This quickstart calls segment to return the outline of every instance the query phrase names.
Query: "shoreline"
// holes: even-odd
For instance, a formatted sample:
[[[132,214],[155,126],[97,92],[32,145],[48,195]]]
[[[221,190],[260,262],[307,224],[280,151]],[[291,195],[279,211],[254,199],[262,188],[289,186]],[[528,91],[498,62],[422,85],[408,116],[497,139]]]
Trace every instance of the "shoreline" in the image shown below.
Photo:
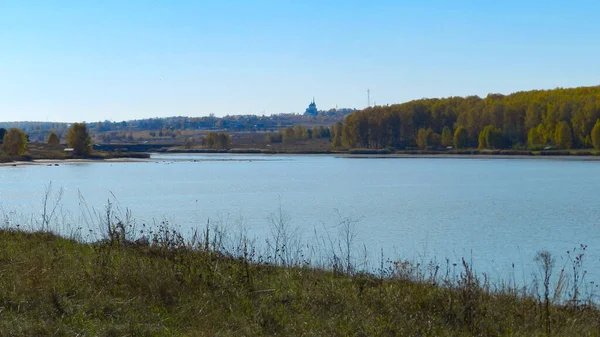
[[[361,159],[362,158],[387,159],[385,158],[394,159],[434,159],[438,158],[443,159],[512,159],[518,160],[531,159],[561,160],[582,161],[600,161],[600,156],[588,155],[580,155],[582,156],[574,155],[506,155],[500,154],[496,155],[492,154],[389,154],[385,155],[377,154],[343,154],[338,157]]]
[[[274,153],[261,153],[251,152],[245,153],[237,151],[235,152],[206,153],[194,152],[177,152],[173,153],[165,152],[155,152],[150,154],[180,156],[191,155],[212,156],[216,157],[225,156],[254,156],[258,157],[281,156],[327,156],[352,159],[423,159],[434,159],[438,158],[443,159],[513,159],[519,160],[528,159],[564,160],[581,161],[600,161],[600,156],[592,155],[521,155],[495,154],[453,154],[449,153],[435,154],[409,154],[401,153],[379,154],[358,154],[343,152],[333,152],[325,153],[321,152],[309,153],[286,152]]]
[[[180,155],[196,155],[212,157],[237,156],[269,157],[288,156],[327,156],[350,159],[473,159],[490,160],[499,159],[522,160],[555,160],[578,161],[600,161],[600,156],[588,155],[530,155],[476,154],[362,154],[340,153],[260,153],[252,152],[246,153],[240,152],[228,153],[230,152],[214,153],[183,152],[171,153],[157,152],[150,155],[164,155],[176,157]],[[0,167],[33,166],[52,166],[86,164],[97,163],[129,163],[152,162],[164,160],[164,158],[125,158],[95,159],[37,159],[29,161],[0,162]],[[176,161],[203,161],[195,159],[178,159],[172,158]]]
[[[150,158],[113,158],[109,159],[37,159],[29,161],[24,161],[6,162],[0,163],[0,167],[30,166],[53,166],[63,164],[68,165],[79,164],[102,163],[118,163],[141,162],[147,162],[153,160]]]

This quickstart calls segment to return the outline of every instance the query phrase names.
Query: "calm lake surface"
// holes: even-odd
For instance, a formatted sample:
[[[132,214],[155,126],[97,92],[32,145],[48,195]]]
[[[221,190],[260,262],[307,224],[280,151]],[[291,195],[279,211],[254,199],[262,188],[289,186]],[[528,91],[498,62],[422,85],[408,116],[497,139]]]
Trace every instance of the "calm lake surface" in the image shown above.
[[[304,241],[315,240],[315,232],[337,235],[340,216],[355,220],[357,251],[363,251],[363,243],[375,267],[382,253],[387,258],[445,262],[445,257],[456,263],[463,257],[473,261],[478,272],[486,272],[497,279],[529,280],[536,269],[533,259],[537,251],[547,250],[555,254],[558,270],[568,262],[567,251],[582,244],[588,244],[584,264],[588,281],[600,281],[600,197],[600,161],[527,159],[482,159],[412,158],[362,159],[327,156],[155,155],[150,162],[72,164],[56,166],[25,166],[0,168],[0,213],[25,220],[40,216],[45,187],[51,181],[55,189],[64,188],[61,214],[70,214],[75,219],[80,212],[79,193],[83,195],[89,206],[101,211],[114,194],[122,208],[129,208],[138,224],[167,220],[187,232],[194,227],[203,227],[208,219],[233,224],[242,221],[249,234],[260,241],[269,236],[268,217],[280,208],[290,217],[291,225],[298,228]]]

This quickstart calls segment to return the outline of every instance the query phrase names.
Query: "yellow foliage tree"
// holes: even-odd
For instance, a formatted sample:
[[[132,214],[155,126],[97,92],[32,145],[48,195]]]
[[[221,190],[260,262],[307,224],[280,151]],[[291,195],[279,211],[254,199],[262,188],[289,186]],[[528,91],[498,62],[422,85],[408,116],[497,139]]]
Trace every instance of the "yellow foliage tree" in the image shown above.
[[[27,151],[27,137],[22,129],[15,128],[10,128],[4,135],[2,145],[5,153],[10,156],[17,156],[24,155]]]

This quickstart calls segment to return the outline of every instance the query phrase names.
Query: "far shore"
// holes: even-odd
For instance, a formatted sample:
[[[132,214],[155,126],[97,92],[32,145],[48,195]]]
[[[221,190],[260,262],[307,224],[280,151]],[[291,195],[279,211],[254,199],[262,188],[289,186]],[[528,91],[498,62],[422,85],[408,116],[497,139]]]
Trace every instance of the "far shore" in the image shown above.
[[[383,159],[387,158],[408,159],[416,158],[429,159],[441,158],[446,159],[517,159],[515,160],[524,159],[534,159],[557,160],[589,161],[600,161],[600,156],[588,155],[503,155],[481,154],[333,154],[339,157],[348,158],[379,158]]]
[[[28,161],[24,161],[6,162],[0,163],[0,167],[15,166],[52,166],[64,164],[78,164],[101,163],[117,163],[140,162],[145,162],[150,161],[153,159],[145,158],[114,158],[110,159],[40,159]]]
[[[600,156],[588,155],[523,155],[481,154],[371,154],[355,154],[340,152],[318,153],[297,153],[291,152],[287,153],[283,152],[277,153],[263,153],[234,151],[236,152],[204,153],[193,152],[155,153],[162,155],[173,155],[173,161],[203,161],[192,159],[176,159],[177,155],[199,155],[211,157],[230,156],[254,156],[258,157],[269,156],[329,156],[352,159],[480,159],[484,160],[503,159],[516,159],[566,160],[575,161],[600,161]],[[151,162],[165,159],[151,158],[132,158],[125,157],[121,158],[99,159],[38,159],[27,161],[1,162],[0,167],[29,166],[54,166],[99,163],[128,163]]]
[[[600,155],[577,155],[573,154],[569,155],[527,154],[466,154],[444,153],[433,154],[429,153],[425,154],[413,153],[391,153],[387,154],[375,153],[326,152],[264,152],[260,153],[253,151],[243,152],[238,149],[230,152],[202,152],[194,151],[186,152],[182,151],[170,152],[157,152],[152,154],[167,155],[191,155],[214,156],[253,156],[330,156],[342,158],[389,159],[410,159],[414,158],[433,159],[437,158],[450,159],[535,159],[558,160],[589,161],[600,161]]]

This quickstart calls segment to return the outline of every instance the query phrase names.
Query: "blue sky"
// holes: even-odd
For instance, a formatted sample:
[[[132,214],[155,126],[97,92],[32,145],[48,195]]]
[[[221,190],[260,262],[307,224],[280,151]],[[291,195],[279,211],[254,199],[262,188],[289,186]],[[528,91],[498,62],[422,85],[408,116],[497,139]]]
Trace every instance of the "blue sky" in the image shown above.
[[[190,116],[303,112],[314,95],[319,109],[328,109],[336,106],[362,108],[367,105],[366,90],[370,88],[372,100],[379,104],[394,104],[420,98],[508,93],[521,90],[598,85],[600,81],[600,1],[312,1],[136,1],[0,0],[0,120],[80,121],[119,120],[178,115]]]

